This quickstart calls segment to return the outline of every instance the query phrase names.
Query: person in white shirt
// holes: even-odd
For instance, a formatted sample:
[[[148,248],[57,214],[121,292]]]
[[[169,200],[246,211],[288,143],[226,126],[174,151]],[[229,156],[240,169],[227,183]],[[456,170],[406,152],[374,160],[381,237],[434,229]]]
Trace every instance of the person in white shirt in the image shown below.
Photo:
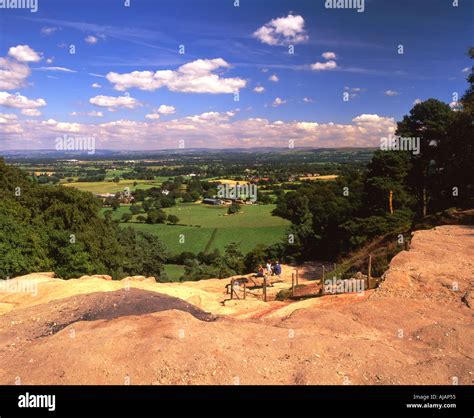
[[[271,276],[272,274],[272,265],[270,260],[268,260],[266,266],[267,274]]]

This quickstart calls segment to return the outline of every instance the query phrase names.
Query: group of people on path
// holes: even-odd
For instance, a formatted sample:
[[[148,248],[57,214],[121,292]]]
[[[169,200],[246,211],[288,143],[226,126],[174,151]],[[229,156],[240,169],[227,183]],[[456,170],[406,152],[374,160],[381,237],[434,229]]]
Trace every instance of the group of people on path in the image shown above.
[[[260,264],[258,267],[257,273],[257,277],[264,277],[267,275],[271,276],[275,275],[280,276],[282,272],[282,268],[277,259],[273,265],[271,261],[272,260],[268,260],[265,268]]]

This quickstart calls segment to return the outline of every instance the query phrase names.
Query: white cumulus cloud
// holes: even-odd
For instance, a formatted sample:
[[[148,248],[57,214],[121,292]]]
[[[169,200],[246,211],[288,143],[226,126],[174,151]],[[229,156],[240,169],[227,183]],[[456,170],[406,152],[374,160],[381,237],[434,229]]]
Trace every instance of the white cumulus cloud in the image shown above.
[[[270,45],[288,45],[301,43],[308,40],[308,36],[304,28],[305,23],[303,16],[290,14],[286,17],[282,17],[273,19],[255,31],[252,35],[264,43]]]
[[[83,127],[80,123],[59,122],[53,119],[48,119],[47,121],[43,121],[40,123],[44,126],[42,127],[47,127],[56,132],[66,132],[75,133],[83,131]]]
[[[90,103],[100,107],[106,107],[110,109],[120,108],[124,108],[133,109],[140,106],[140,102],[137,100],[129,96],[122,96],[116,97],[100,95],[94,97],[89,100]]]
[[[327,60],[332,60],[336,59],[336,54],[333,52],[331,52],[327,51],[329,52],[324,52],[322,55],[323,58]]]
[[[166,115],[174,114],[176,111],[175,107],[173,106],[166,105],[162,105],[158,108],[157,112],[161,114]]]
[[[25,63],[30,62],[37,62],[41,60],[41,55],[35,51],[28,45],[17,45],[19,46],[9,48],[8,55],[16,59],[17,61]]]
[[[286,103],[287,102],[279,97],[276,97],[272,104],[273,107],[277,107]]]
[[[31,73],[30,69],[27,65],[8,58],[0,58],[0,89],[5,90],[13,90],[18,89],[24,86],[27,79]]]
[[[6,114],[0,113],[0,133],[5,134],[3,135],[8,135],[13,138],[18,134],[23,133],[23,128],[18,122],[16,114]]]
[[[8,114],[0,113],[0,124],[4,124],[12,122],[17,120],[17,116],[14,114]]]
[[[133,137],[133,148],[146,150],[155,149],[178,148],[181,138],[190,147],[215,148],[257,147],[262,146],[286,147],[289,136],[295,140],[295,147],[372,147],[380,145],[380,139],[395,132],[396,124],[394,118],[381,116],[376,114],[360,114],[347,123],[319,123],[314,120],[284,121],[270,121],[264,118],[233,119],[236,111],[230,112],[206,112],[198,115],[169,120],[156,119],[154,120],[134,121],[122,119],[105,123],[93,124],[58,122],[52,119],[42,122],[34,119],[17,121],[14,116],[0,115],[0,128],[2,139],[8,141],[11,147],[25,146],[25,139],[17,136],[22,132],[28,132],[28,146],[41,148],[53,141],[57,131],[75,132],[100,138],[101,146],[108,149],[122,149],[129,144],[130,137]]]
[[[6,92],[0,92],[0,105],[7,107],[13,108],[24,109],[34,109],[34,108],[46,106],[46,102],[43,98],[35,99],[29,99],[26,97],[19,94],[14,95]]]
[[[108,81],[114,84],[114,88],[119,91],[124,91],[131,88],[137,88],[141,90],[154,91],[163,87],[167,87],[171,91],[175,92],[196,93],[209,93],[213,94],[228,93],[233,93],[246,86],[247,81],[240,78],[225,78],[213,72],[219,69],[229,69],[231,65],[221,58],[215,59],[199,59],[183,65],[176,70],[160,70],[155,72],[149,71],[134,71],[130,73],[120,74],[113,72],[108,73],[106,77]]]
[[[32,116],[41,116],[42,114],[38,109],[34,108],[35,109],[22,109],[21,112],[23,115]]]
[[[89,35],[84,39],[86,43],[92,44],[96,44],[98,42],[98,38],[92,35]]]
[[[336,68],[337,68],[337,64],[335,61],[331,60],[328,61],[323,63],[319,62],[317,62],[311,65],[311,69],[318,71],[332,70]]]

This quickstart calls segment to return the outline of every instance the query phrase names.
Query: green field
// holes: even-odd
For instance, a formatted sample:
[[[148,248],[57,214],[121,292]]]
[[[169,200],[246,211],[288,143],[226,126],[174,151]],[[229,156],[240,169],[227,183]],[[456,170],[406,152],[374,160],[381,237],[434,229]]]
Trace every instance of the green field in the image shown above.
[[[121,204],[119,208],[115,210],[112,211],[112,219],[117,220],[121,218],[123,214],[129,212],[129,207],[132,205],[128,204]],[[105,207],[101,209],[101,211],[102,215],[105,211],[108,211],[113,210],[109,207]],[[136,217],[137,216],[133,217],[136,218]]]
[[[130,169],[116,169],[114,170],[107,170],[106,176],[105,177],[105,181],[110,180],[118,176],[119,177],[123,175],[125,173],[127,173],[131,171]]]
[[[163,271],[166,275],[168,279],[168,281],[174,282],[179,281],[179,280],[184,274],[184,270],[185,272],[184,266],[175,264],[167,264],[163,265]]]
[[[115,193],[121,191],[128,187],[130,191],[137,189],[145,189],[153,187],[159,187],[162,181],[156,180],[120,180],[120,182],[118,183],[108,181],[98,182],[80,182],[64,183],[63,185],[67,187],[73,187],[78,189],[82,191],[86,191],[90,192],[94,194]],[[138,186],[134,186],[134,182],[136,182]]]
[[[270,214],[276,205],[265,205],[243,206],[240,214],[226,215],[227,207],[211,206],[191,203],[189,204],[179,204],[174,207],[165,209],[166,213],[176,215],[180,220],[179,225],[155,224],[145,224],[132,222],[128,224],[120,224],[123,226],[130,225],[138,230],[150,232],[158,236],[166,246],[170,253],[175,254],[185,251],[197,253],[204,250],[211,251],[217,248],[222,251],[226,245],[232,242],[237,242],[244,253],[253,249],[257,244],[262,243],[268,245],[278,242],[283,238],[290,222]],[[127,206],[123,206],[113,213],[113,219],[120,219],[123,213],[128,211]]]

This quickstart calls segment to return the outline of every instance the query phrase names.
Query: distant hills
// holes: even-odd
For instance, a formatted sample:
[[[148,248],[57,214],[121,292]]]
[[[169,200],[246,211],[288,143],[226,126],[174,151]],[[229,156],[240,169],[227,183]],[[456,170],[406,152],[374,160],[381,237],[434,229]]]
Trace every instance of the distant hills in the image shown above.
[[[160,150],[96,150],[94,154],[89,154],[83,151],[59,151],[52,149],[24,150],[6,150],[0,151],[0,155],[6,159],[33,159],[38,158],[45,159],[68,159],[97,160],[98,158],[113,159],[137,159],[159,157],[174,155],[231,154],[251,154],[298,155],[311,154],[312,156],[321,155],[330,160],[331,156],[340,157],[344,155],[351,155],[351,159],[355,156],[368,161],[371,157],[376,148],[365,148],[359,147],[349,148],[322,148],[300,147],[292,149],[285,148],[265,147],[257,147],[255,148],[241,148],[225,149],[203,148],[174,149]]]

